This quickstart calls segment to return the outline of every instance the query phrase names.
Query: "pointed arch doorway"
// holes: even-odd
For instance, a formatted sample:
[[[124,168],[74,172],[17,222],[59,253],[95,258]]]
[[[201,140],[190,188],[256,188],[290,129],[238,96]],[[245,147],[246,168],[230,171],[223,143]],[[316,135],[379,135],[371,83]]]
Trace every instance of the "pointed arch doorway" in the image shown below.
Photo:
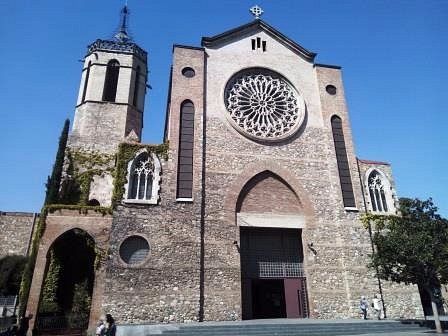
[[[305,222],[305,218],[299,198],[289,184],[279,176],[270,171],[265,171],[256,175],[245,184],[238,197],[236,208],[236,218],[240,233],[240,253],[242,301],[242,319],[277,318],[304,318],[309,316],[308,298],[306,280],[303,265],[303,255],[302,232]]]
[[[40,299],[35,328],[38,334],[43,334],[57,331],[64,333],[77,330],[82,331],[88,328],[95,274],[95,243],[93,239],[87,232],[75,228],[64,233],[55,240],[48,251],[44,280],[41,290]]]

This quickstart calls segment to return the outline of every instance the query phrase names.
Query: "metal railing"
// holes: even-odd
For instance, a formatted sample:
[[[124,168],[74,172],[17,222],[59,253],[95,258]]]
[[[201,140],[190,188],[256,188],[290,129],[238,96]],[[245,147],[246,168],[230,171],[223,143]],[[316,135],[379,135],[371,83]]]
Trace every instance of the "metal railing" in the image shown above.
[[[73,316],[58,315],[54,316],[41,316],[41,315],[37,317],[36,326],[37,330],[54,330],[59,329],[57,330],[66,329],[87,329],[89,320]]]

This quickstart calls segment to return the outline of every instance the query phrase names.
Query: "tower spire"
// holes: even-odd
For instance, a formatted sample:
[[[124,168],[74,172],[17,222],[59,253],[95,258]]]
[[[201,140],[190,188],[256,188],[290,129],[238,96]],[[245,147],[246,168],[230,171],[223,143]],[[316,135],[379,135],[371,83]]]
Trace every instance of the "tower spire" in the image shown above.
[[[125,5],[120,12],[121,17],[120,22],[120,26],[118,31],[114,36],[115,39],[119,42],[127,42],[131,40],[130,36],[129,36],[127,31],[128,27],[128,18],[130,13],[127,4],[127,0]]]

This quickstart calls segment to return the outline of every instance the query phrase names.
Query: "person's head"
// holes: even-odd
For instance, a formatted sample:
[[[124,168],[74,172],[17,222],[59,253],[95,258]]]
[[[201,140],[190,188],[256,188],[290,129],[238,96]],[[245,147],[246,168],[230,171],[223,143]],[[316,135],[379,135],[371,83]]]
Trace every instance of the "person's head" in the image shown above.
[[[106,322],[110,323],[108,324],[113,324],[114,322],[114,320],[112,316],[110,315],[112,314],[106,314]]]
[[[364,300],[365,298],[365,296],[361,296],[361,299]]]

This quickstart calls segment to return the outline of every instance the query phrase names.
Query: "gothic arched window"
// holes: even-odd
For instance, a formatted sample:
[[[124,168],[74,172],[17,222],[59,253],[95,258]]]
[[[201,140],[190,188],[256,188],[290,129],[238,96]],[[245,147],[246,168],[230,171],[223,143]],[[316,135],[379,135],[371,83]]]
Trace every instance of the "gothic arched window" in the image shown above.
[[[390,211],[390,207],[388,205],[388,189],[387,191],[388,184],[385,180],[383,176],[377,170],[373,170],[368,176],[367,183],[372,211],[377,212],[386,212]]]
[[[145,150],[142,150],[133,160],[129,162],[128,169],[128,183],[125,187],[126,191],[126,197],[125,202],[130,203],[142,203],[157,204],[160,176],[160,169],[161,171],[160,163],[156,155]]]
[[[119,75],[120,65],[118,61],[114,59],[109,61],[107,65],[103,95],[103,101],[115,102]]]

